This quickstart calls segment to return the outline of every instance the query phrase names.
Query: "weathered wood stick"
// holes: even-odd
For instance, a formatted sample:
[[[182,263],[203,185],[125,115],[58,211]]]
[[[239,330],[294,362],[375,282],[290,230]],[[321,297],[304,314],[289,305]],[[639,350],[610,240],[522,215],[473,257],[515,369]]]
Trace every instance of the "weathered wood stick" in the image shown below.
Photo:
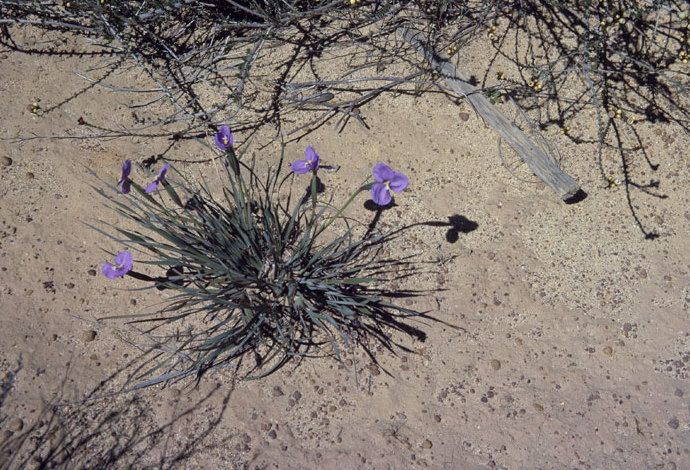
[[[421,32],[415,31],[408,28],[398,28],[398,34],[422,54],[432,67],[440,73],[450,90],[463,96],[469,101],[484,121],[496,131],[519,155],[536,175],[565,201],[576,197],[580,190],[579,186],[573,178],[561,170],[556,161],[537,145],[519,128],[499,111],[478,89],[470,84],[467,79],[461,76],[452,63],[439,56],[426,45],[420,38]]]

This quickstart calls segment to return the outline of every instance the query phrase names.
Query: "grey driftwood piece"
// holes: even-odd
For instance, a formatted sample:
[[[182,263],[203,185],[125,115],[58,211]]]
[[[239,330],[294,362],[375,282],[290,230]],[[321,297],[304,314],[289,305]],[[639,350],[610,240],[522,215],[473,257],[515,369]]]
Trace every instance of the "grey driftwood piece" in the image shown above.
[[[440,73],[446,83],[448,89],[465,97],[487,124],[493,128],[518,154],[527,164],[534,174],[538,177],[565,201],[574,197],[579,191],[579,186],[573,178],[561,170],[556,161],[543,150],[526,134],[504,115],[475,87],[460,75],[453,64],[439,56],[424,43],[420,38],[423,33],[406,28],[400,28],[397,33],[422,54],[432,67]]]

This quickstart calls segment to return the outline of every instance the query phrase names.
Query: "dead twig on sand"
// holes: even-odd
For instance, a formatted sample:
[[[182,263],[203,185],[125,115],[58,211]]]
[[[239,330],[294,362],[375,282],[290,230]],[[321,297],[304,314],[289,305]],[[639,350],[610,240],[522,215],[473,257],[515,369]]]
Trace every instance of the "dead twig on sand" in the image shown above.
[[[521,157],[538,177],[565,201],[569,201],[580,191],[580,187],[573,178],[561,170],[557,162],[541,148],[526,134],[502,113],[475,87],[459,72],[451,62],[442,58],[420,39],[420,32],[407,28],[400,28],[397,33],[414,47],[441,76],[448,89],[466,98],[485,122],[497,132]]]

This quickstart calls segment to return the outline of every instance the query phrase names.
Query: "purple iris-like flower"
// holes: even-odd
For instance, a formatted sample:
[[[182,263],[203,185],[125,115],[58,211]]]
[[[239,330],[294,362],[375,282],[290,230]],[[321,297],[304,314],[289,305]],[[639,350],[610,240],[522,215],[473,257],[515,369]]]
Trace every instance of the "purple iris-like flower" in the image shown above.
[[[227,125],[222,125],[219,130],[214,137],[214,141],[217,147],[222,151],[227,151],[233,145],[234,139],[233,135],[230,129]]]
[[[102,264],[101,269],[102,274],[107,278],[112,280],[118,277],[122,277],[130,271],[133,266],[133,259],[132,254],[128,251],[122,251],[117,254],[114,260],[114,264],[106,262]]]
[[[311,171],[315,171],[319,168],[320,156],[316,152],[311,145],[308,145],[305,151],[305,159],[296,161],[291,164],[292,171],[297,174],[303,174],[307,173]]]
[[[132,164],[131,160],[128,159],[123,161],[122,166],[122,172],[121,177],[117,184],[120,189],[122,193],[126,194],[130,192],[131,185],[131,181],[129,177],[131,172]]]
[[[148,185],[145,190],[146,193],[151,193],[157,189],[159,184],[160,184],[165,180],[165,176],[167,172],[171,165],[167,163],[162,166],[162,167],[158,175],[155,180]]]
[[[409,184],[409,180],[407,176],[402,173],[393,170],[387,165],[383,163],[377,163],[373,168],[373,174],[375,181],[371,189],[372,193],[372,198],[375,203],[380,206],[386,206],[392,201],[392,192],[399,193],[403,191]]]

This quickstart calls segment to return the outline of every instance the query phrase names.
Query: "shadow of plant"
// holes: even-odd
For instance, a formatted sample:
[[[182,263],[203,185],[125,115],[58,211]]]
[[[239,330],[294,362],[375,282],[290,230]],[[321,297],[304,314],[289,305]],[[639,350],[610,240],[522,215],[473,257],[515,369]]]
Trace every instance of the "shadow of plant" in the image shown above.
[[[52,469],[96,468],[153,468],[170,469],[182,466],[195,456],[211,449],[230,438],[213,435],[228,406],[233,388],[216,386],[190,404],[182,405],[182,400],[177,400],[172,417],[160,425],[154,414],[159,409],[154,402],[160,402],[160,397],[147,396],[141,393],[109,392],[108,388],[122,370],[102,382],[81,400],[69,401],[65,396],[66,378],[55,398],[44,406],[32,425],[18,433],[5,438],[0,444],[0,470],[33,468]],[[199,425],[192,428],[186,425],[192,416]],[[184,424],[185,433],[179,432]]]

